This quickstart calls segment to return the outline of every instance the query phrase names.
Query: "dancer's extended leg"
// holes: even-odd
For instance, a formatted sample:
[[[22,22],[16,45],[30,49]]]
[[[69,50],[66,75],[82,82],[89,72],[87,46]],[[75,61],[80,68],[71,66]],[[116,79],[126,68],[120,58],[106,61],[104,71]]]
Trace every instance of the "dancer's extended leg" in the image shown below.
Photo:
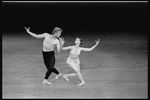
[[[76,74],[75,73],[71,73],[69,74],[64,74],[68,77],[69,76],[76,76]]]
[[[64,78],[68,81],[69,81],[68,77],[71,76],[76,76],[76,74],[74,73],[70,73],[72,74],[67,74],[63,75]]]

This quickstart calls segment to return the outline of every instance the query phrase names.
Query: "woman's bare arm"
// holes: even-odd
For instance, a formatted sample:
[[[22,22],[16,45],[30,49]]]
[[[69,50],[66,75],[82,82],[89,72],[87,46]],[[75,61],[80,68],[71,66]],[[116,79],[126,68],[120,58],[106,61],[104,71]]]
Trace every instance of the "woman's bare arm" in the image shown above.
[[[44,38],[45,37],[45,33],[41,34],[38,35],[30,31],[30,26],[29,28],[23,27],[25,28],[27,33],[28,33],[32,36],[36,38]]]
[[[83,46],[81,50],[86,51],[92,51],[99,43],[99,38],[97,42],[96,40],[96,43],[93,47],[89,48],[83,48]]]
[[[65,43],[64,38],[59,38],[59,43],[58,48],[60,48],[59,51],[64,50],[68,50],[72,48],[72,46],[63,47],[64,43]]]
[[[68,50],[72,48],[72,46],[68,46],[66,47],[62,47],[62,50]]]

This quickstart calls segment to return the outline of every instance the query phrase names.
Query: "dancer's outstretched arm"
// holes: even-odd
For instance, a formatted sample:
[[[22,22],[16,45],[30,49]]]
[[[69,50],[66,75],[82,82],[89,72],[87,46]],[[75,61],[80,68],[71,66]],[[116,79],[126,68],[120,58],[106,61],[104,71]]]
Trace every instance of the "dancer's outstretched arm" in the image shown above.
[[[64,43],[65,43],[64,38],[60,38],[60,50],[67,50],[72,49],[72,46],[63,47]]]
[[[99,38],[97,42],[96,40],[96,43],[93,47],[89,48],[83,48],[82,46],[81,50],[86,51],[92,51],[99,43],[100,39]]]
[[[62,50],[67,50],[72,49],[72,46],[66,46],[68,47],[63,47]]]
[[[57,49],[58,53],[61,53],[61,51],[65,42],[64,39],[65,38],[59,38],[59,42],[57,44]]]
[[[28,33],[32,36],[36,38],[44,38],[46,33],[40,34],[38,35],[30,31],[30,26],[29,28],[23,27],[26,29],[27,33]]]

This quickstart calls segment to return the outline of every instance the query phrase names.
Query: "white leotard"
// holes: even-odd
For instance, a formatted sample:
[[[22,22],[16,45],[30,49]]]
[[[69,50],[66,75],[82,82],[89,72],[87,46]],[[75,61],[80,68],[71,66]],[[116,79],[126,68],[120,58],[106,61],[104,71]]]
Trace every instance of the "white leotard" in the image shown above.
[[[73,45],[70,51],[69,58],[68,56],[67,62],[68,64],[72,64],[76,66],[78,66],[80,64],[79,57],[81,51],[80,47],[77,48],[74,46]]]

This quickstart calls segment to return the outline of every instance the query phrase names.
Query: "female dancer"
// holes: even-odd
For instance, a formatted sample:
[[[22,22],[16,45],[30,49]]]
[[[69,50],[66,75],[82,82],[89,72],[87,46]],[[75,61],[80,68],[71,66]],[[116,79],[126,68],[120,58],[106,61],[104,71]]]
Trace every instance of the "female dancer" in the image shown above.
[[[53,34],[46,33],[40,34],[38,35],[30,31],[30,27],[28,28],[25,27],[25,28],[27,32],[28,33],[32,36],[36,38],[44,38],[43,44],[43,48],[42,52],[45,66],[47,67],[47,71],[45,75],[45,77],[43,81],[43,84],[48,85],[48,84],[52,84],[52,83],[48,81],[48,78],[51,74],[53,72],[58,75],[54,78],[58,79],[61,75],[62,77],[62,74],[58,72],[58,70],[54,68],[55,62],[55,55],[54,48],[57,47],[57,51],[60,52],[61,45],[61,41],[63,41],[63,39],[58,36],[60,36],[62,31],[59,27],[55,27],[52,33]]]
[[[63,47],[60,49],[65,50],[69,50],[70,48],[69,58],[68,56],[67,62],[70,66],[72,68],[75,70],[75,73],[67,74],[63,75],[64,78],[68,81],[69,81],[68,76],[76,76],[77,75],[81,81],[81,83],[77,85],[80,86],[81,86],[85,84],[85,83],[80,72],[80,65],[79,56],[81,51],[92,51],[99,43],[99,38],[97,42],[96,40],[96,43],[93,47],[89,48],[80,47],[80,45],[82,42],[80,38],[76,38],[75,43],[75,45],[73,46]]]

